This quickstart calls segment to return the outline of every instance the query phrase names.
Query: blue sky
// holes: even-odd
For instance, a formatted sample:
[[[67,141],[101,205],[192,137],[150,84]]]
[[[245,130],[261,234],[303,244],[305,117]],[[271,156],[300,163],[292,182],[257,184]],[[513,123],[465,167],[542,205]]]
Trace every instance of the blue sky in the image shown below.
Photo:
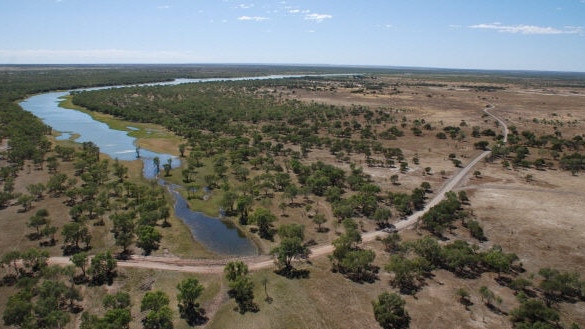
[[[330,0],[244,0],[0,0],[0,64],[35,63],[270,63],[405,66],[450,68],[585,71],[585,0],[366,0],[362,1]]]

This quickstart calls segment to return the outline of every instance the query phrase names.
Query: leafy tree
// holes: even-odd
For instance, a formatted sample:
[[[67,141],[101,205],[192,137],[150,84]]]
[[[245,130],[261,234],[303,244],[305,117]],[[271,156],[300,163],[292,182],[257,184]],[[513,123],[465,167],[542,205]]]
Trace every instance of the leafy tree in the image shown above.
[[[20,274],[19,267],[19,262],[17,262],[21,259],[22,255],[23,254],[19,251],[17,250],[13,250],[8,252],[3,255],[1,260],[1,264],[10,268],[13,268],[14,272],[14,276],[16,277]]]
[[[515,327],[522,328],[543,328],[548,329],[559,328],[556,325],[560,318],[558,311],[545,305],[541,300],[535,299],[527,299],[522,301],[519,307],[512,310],[510,313],[512,320],[515,324]]]
[[[77,267],[81,269],[82,273],[82,278],[85,278],[86,274],[86,271],[88,263],[88,254],[85,252],[82,252],[72,255],[70,259],[73,264]]]
[[[114,214],[111,217],[113,221],[113,227],[112,231],[117,245],[123,247],[122,253],[124,255],[129,253],[128,247],[132,244],[134,239],[135,221],[134,221],[136,214],[133,212],[126,212],[122,213]]]
[[[383,329],[399,329],[408,328],[410,323],[410,317],[408,313],[404,308],[405,302],[398,294],[385,292],[378,296],[378,300],[372,302],[375,318]]]
[[[187,144],[181,143],[178,147],[180,154],[181,157],[184,157],[184,153],[186,149]]]
[[[405,257],[404,255],[397,254],[391,256],[388,264],[384,267],[386,271],[394,273],[394,277],[392,281],[392,286],[399,287],[401,291],[406,293],[410,293],[414,292],[417,288],[415,283],[415,279],[421,274],[420,269],[416,266],[416,262]]]
[[[292,269],[292,260],[300,258],[307,258],[310,250],[303,244],[304,234],[304,226],[297,224],[286,224],[279,227],[278,233],[281,238],[281,241],[279,245],[271,250],[271,254],[275,256],[278,265],[285,274],[289,274]]]
[[[244,313],[248,311],[256,312],[258,309],[257,305],[253,302],[254,296],[253,292],[254,284],[248,276],[242,276],[233,281],[229,282],[230,289],[229,293],[231,297],[235,299],[236,303],[238,304],[239,312]]]
[[[101,284],[106,283],[111,284],[114,276],[117,265],[117,262],[108,250],[104,253],[99,253],[94,256],[91,260],[90,265],[88,272],[92,277],[92,281],[97,284]]]
[[[254,284],[253,284],[248,275],[248,268],[246,264],[241,261],[230,261],[224,269],[224,274],[229,283],[230,289],[229,293],[232,298],[234,298],[238,306],[240,313],[244,313],[248,311],[257,311],[257,306],[253,301],[254,296],[253,291]]]
[[[479,290],[480,293],[482,297],[482,301],[485,300],[486,305],[491,306],[493,301],[496,300],[496,295],[486,286],[481,286]]]
[[[145,329],[150,329],[173,328],[172,317],[172,312],[168,305],[169,305],[169,298],[165,292],[158,290],[160,291],[150,291],[145,294],[141,301],[141,312],[148,311],[145,318],[142,321]]]
[[[458,288],[455,295],[459,297],[459,302],[464,305],[465,305],[466,309],[471,303],[469,300],[470,295],[468,291],[467,290],[463,288]]]
[[[387,226],[388,222],[392,215],[392,214],[389,208],[378,207],[374,213],[373,218],[376,222],[378,226],[379,227],[383,227]]]
[[[391,233],[386,236],[382,241],[387,252],[392,252],[399,251],[401,247],[400,246],[401,236],[397,233]]]
[[[585,284],[584,282],[580,280],[580,274],[577,272],[560,272],[559,270],[550,268],[541,268],[538,273],[543,279],[538,286],[543,290],[545,299],[547,306],[550,306],[553,302],[566,297],[577,297],[582,293],[581,290]]]
[[[273,237],[273,233],[271,228],[273,223],[277,220],[276,216],[269,211],[267,208],[258,207],[250,217],[250,221],[258,226],[260,238],[271,240]]]
[[[28,194],[24,194],[20,196],[19,196],[17,200],[18,204],[19,204],[23,207],[23,211],[26,212],[31,208],[34,197]]]
[[[30,268],[33,273],[39,272],[47,266],[47,262],[49,258],[49,251],[42,251],[35,248],[31,248],[24,251],[21,255],[22,261],[25,268]]]
[[[469,230],[472,237],[476,238],[480,241],[485,241],[488,239],[487,238],[484,233],[483,229],[479,223],[480,222],[478,222],[474,220],[471,220],[467,222],[466,221],[465,225]]]
[[[136,244],[138,247],[143,249],[145,255],[150,255],[153,250],[157,250],[159,248],[159,244],[162,237],[161,233],[156,230],[153,226],[146,225],[138,226],[137,233],[138,238]]]
[[[375,253],[371,250],[365,250],[360,249],[347,252],[345,256],[341,260],[339,264],[340,267],[343,268],[344,273],[353,280],[359,282],[366,280],[371,280],[373,276],[371,272],[371,265],[375,258]]]
[[[390,178],[391,182],[393,185],[397,185],[398,184],[399,176],[398,174],[392,174]]]
[[[104,297],[103,304],[105,308],[110,309],[122,309],[130,307],[131,303],[130,295],[126,292],[118,292],[114,294],[109,294]]]
[[[313,218],[312,221],[318,226],[317,228],[317,232],[322,232],[323,230],[324,229],[320,226],[323,224],[327,222],[327,220],[324,214],[318,213],[316,213]]]
[[[122,292],[117,292],[119,293],[106,295],[103,301],[103,305],[107,310],[102,318],[92,315],[87,312],[82,313],[80,329],[128,329],[129,325],[132,320],[132,316],[129,308],[130,306],[130,297],[128,293]]]
[[[36,237],[40,237],[41,236],[40,227],[49,223],[49,219],[48,217],[49,215],[46,209],[40,209],[32,216],[29,219],[27,226],[35,228],[36,232]]]
[[[495,246],[489,249],[486,253],[482,254],[482,260],[489,268],[493,270],[497,273],[499,279],[501,272],[509,272],[513,262],[519,258],[514,254],[507,254],[503,252],[500,246]]]
[[[205,312],[199,305],[197,300],[201,295],[204,289],[197,279],[193,278],[186,278],[177,285],[178,292],[177,296],[179,311],[181,318],[185,319],[190,326],[203,324],[208,319],[204,317]]]
[[[237,211],[240,215],[239,220],[240,224],[245,225],[247,225],[248,221],[248,216],[249,210],[252,204],[252,197],[248,195],[239,196],[236,202],[236,209]]]
[[[170,172],[172,168],[172,160],[170,157],[167,161],[167,163],[163,164],[163,168],[165,172],[165,177],[166,177],[170,176]]]
[[[64,225],[62,230],[62,234],[64,238],[64,242],[70,244],[65,250],[65,254],[73,253],[80,250],[79,242],[88,241],[91,239],[91,236],[88,229],[84,223],[75,222],[71,222]]]
[[[45,191],[45,187],[42,183],[39,183],[35,184],[31,184],[27,186],[27,189],[31,195],[32,196],[33,196],[35,200],[39,200],[43,198],[43,192]]]
[[[31,297],[30,293],[22,291],[9,297],[3,313],[3,317],[4,325],[9,326],[15,326],[23,328],[30,326],[32,327],[33,318],[32,317],[33,304],[31,301]]]

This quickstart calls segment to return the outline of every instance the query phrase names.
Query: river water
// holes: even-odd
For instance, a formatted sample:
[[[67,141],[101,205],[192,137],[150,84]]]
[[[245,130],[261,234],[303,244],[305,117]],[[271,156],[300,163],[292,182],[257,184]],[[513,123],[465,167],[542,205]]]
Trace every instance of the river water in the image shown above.
[[[63,97],[69,95],[73,90],[68,91],[52,92],[32,96],[21,102],[20,106],[38,117],[55,130],[62,134],[58,139],[73,139],[77,142],[92,142],[98,146],[101,152],[120,160],[130,161],[136,159],[136,139],[128,135],[127,131],[114,130],[104,123],[95,120],[88,114],[79,111],[58,107]],[[200,212],[192,211],[189,207],[187,201],[176,191],[179,187],[168,185],[176,200],[174,208],[176,216],[182,220],[190,229],[195,240],[214,253],[227,256],[250,256],[258,253],[256,246],[236,227],[230,222],[207,216]],[[140,85],[173,85],[185,83],[197,83],[225,81],[257,80],[306,77],[310,75],[272,75],[257,77],[192,79],[178,79],[168,82],[145,84]],[[156,174],[153,163],[154,157],[159,157],[161,165],[171,159],[173,168],[180,166],[180,158],[167,154],[157,153],[144,149],[140,149],[140,156],[144,164],[143,174],[147,178],[154,178]],[[74,91],[105,89],[110,88],[121,88],[126,86],[111,86],[80,89]],[[332,76],[349,74],[326,74],[317,76]],[[127,129],[134,129],[130,125]]]

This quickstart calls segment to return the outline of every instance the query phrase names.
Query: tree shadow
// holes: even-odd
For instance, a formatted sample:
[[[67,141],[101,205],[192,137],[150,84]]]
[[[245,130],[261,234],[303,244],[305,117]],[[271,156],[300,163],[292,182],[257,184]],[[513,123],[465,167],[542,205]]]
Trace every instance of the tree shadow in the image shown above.
[[[288,268],[284,267],[285,268],[279,269],[274,271],[275,274],[282,276],[289,279],[305,279],[309,278],[310,274],[310,271],[306,269],[296,269],[292,267]]]
[[[182,305],[179,305],[179,311],[182,319],[183,317],[189,326],[200,326],[206,324],[210,319],[205,315],[206,311],[197,304],[196,304],[194,308],[183,308]]]
[[[91,250],[91,246],[85,247],[83,248],[78,246],[72,245],[67,245],[63,247],[62,246],[63,252],[63,256],[71,256],[80,252],[87,251]]]

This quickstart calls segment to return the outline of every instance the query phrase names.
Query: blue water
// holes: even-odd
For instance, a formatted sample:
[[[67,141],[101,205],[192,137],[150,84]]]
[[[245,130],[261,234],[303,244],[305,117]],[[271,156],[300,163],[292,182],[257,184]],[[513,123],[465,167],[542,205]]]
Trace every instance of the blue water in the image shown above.
[[[194,212],[190,210],[187,201],[181,196],[179,192],[171,188],[171,191],[174,195],[176,200],[175,209],[176,214],[190,229],[196,241],[200,242],[207,248],[217,254],[226,255],[248,256],[257,254],[257,250],[254,244],[230,222],[220,220],[216,218],[210,217],[200,212]]]

